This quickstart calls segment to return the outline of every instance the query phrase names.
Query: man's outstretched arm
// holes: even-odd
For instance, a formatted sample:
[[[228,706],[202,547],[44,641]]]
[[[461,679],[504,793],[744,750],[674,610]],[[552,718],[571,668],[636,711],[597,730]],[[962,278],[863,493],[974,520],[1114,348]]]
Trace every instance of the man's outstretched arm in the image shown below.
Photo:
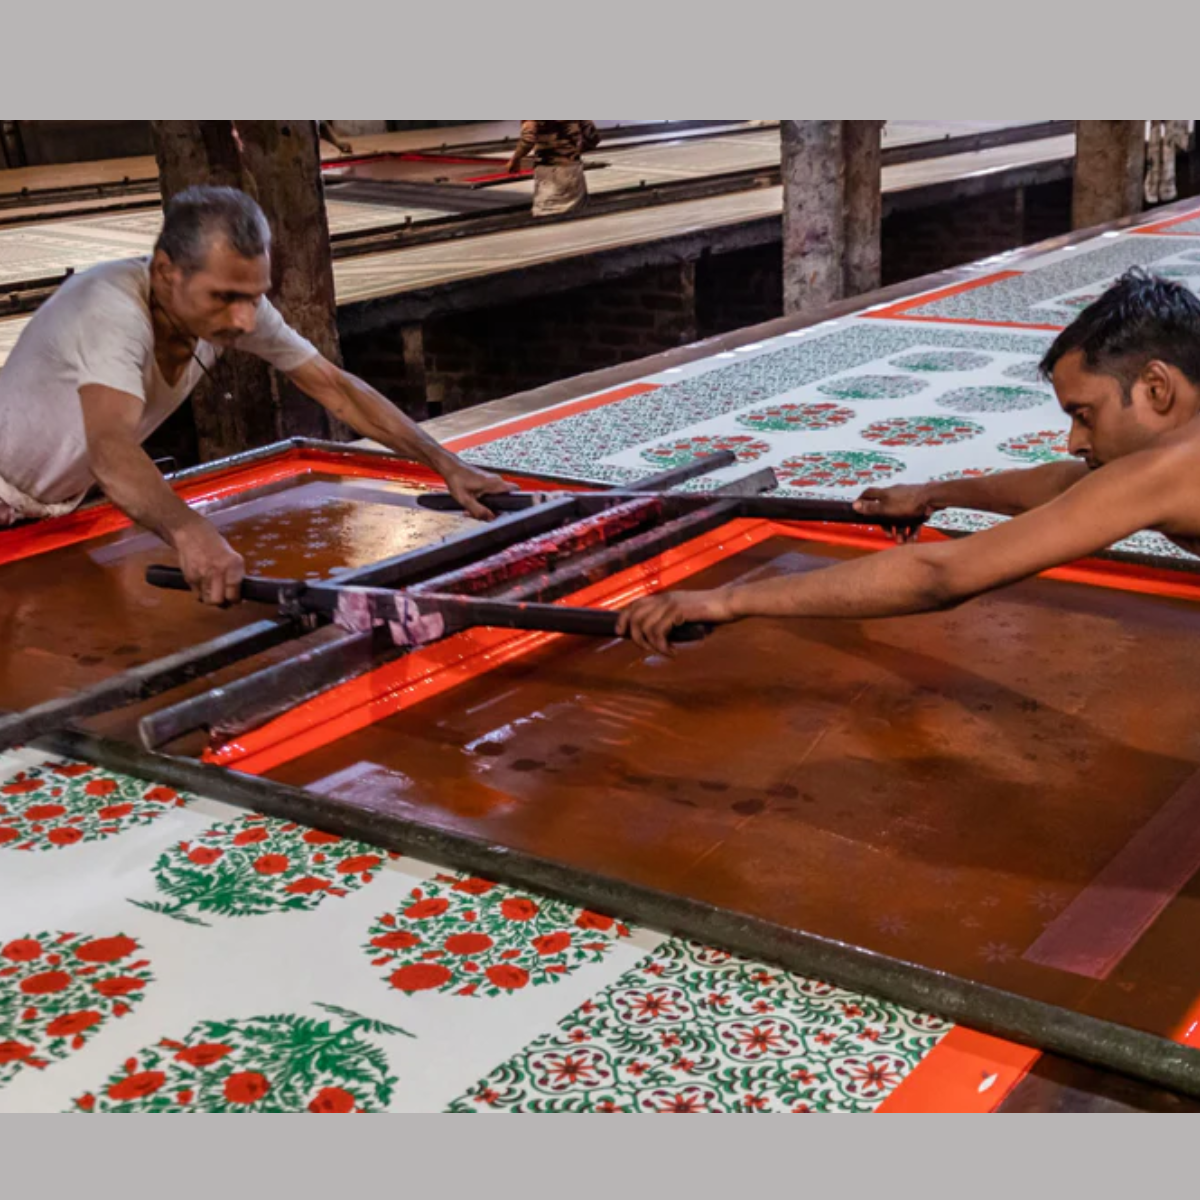
[[[243,558],[226,541],[211,522],[193,510],[172,490],[140,444],[137,431],[145,404],[139,397],[101,385],[86,385],[79,390],[91,470],[107,496],[136,523],[156,533],[177,550],[181,569],[188,583],[207,604],[224,604],[238,601],[244,570]]]
[[[868,489],[853,503],[857,512],[877,520],[911,521],[924,519],[946,508],[963,508],[1012,516],[1027,512],[1060,496],[1088,475],[1088,468],[1080,461],[1064,461],[977,477]]]
[[[667,654],[670,629],[687,621],[726,623],[753,616],[790,617],[876,618],[939,610],[1102,549],[1136,531],[1172,521],[1175,509],[1190,498],[1200,511],[1200,485],[1191,481],[1191,463],[1176,449],[1139,453],[1092,473],[1056,499],[1006,523],[967,538],[907,546],[817,570],[712,591],[667,593],[638,601],[622,613],[617,630],[646,649]]]
[[[471,466],[443,447],[369,384],[318,355],[288,375],[296,386],[361,435],[377,441],[400,455],[428,466],[444,477],[448,489],[471,516],[486,520],[494,515],[479,498],[510,491],[515,487],[496,475]]]

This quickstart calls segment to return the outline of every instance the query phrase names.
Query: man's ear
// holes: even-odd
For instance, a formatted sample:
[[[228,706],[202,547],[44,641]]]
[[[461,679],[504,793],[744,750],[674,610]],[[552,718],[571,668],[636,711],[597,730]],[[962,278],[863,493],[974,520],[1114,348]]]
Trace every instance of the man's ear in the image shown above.
[[[1160,415],[1165,415],[1170,412],[1177,399],[1176,379],[1172,368],[1160,360],[1151,360],[1143,368],[1137,381],[1141,386],[1147,399],[1154,411]]]
[[[180,273],[180,268],[161,250],[155,250],[150,265],[151,278],[171,285],[176,281]]]

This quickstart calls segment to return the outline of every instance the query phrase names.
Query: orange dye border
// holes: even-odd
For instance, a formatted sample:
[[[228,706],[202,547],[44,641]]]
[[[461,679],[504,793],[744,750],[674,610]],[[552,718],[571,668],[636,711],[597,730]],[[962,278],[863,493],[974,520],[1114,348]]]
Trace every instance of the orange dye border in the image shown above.
[[[1132,234],[1151,235],[1169,231],[1178,224],[1196,220],[1200,217],[1200,208],[1174,217],[1140,226],[1127,231]],[[1171,233],[1171,236],[1190,237],[1198,237],[1199,233]]]
[[[574,401],[569,401],[472,433],[449,439],[444,443],[447,449],[457,452],[491,442],[500,438],[510,436],[635,396],[658,390],[661,385],[642,383],[634,383],[616,389]]]
[[[264,460],[213,471],[203,476],[171,484],[175,492],[189,505],[210,502],[317,471],[328,470],[353,478],[370,478],[435,487],[442,483],[441,476],[419,464],[362,454],[293,447]],[[0,532],[0,566],[131,527],[130,519],[109,502]],[[505,478],[540,489],[546,484],[505,472]]]
[[[1182,1044],[1200,1050],[1200,998],[1196,998],[1181,1024],[1172,1032],[1172,1039]]]
[[[920,322],[974,326],[1057,331],[1063,329],[1062,325],[950,317],[935,315],[919,315],[911,311],[935,302],[1022,275],[1026,272],[1016,270],[1005,270],[906,299],[882,308],[872,309],[856,315],[870,319],[892,319]]]
[[[879,1107],[876,1113],[989,1113],[995,1111],[1041,1056],[1041,1051],[1009,1042],[956,1025],[934,1047]]]

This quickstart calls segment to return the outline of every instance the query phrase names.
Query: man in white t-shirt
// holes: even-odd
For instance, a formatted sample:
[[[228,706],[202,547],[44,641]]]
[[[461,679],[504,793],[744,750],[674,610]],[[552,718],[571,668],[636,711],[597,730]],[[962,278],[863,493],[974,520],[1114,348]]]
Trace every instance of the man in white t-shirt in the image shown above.
[[[145,439],[178,407],[226,348],[236,346],[265,360],[336,417],[399,454],[435,469],[469,514],[484,520],[492,515],[480,499],[512,488],[498,477],[468,465],[434,441],[371,386],[327,361],[310,342],[291,329],[266,297],[270,287],[270,229],[259,206],[246,194],[230,188],[195,187],[176,195],[168,205],[153,257],[111,262],[73,276],[34,314],[0,373],[0,525],[72,511],[94,482],[134,521],[155,532],[176,549],[186,579],[206,603],[236,602],[244,569],[242,559],[208,520],[188,507],[169,486],[141,446]]]

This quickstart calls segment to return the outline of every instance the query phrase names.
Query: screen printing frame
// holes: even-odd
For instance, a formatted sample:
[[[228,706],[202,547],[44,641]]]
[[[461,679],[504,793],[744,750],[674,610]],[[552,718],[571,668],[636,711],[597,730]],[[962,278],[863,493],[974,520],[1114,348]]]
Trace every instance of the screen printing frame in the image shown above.
[[[535,649],[555,635],[480,629],[457,634],[436,646],[418,650],[314,700],[239,741],[240,754],[225,748],[208,763],[147,751],[86,732],[68,729],[34,741],[38,749],[91,761],[103,767],[414,856],[443,868],[468,871],[614,913],[660,930],[710,943],[842,986],[870,993],[965,1025],[956,1041],[983,1038],[1016,1082],[1041,1050],[1054,1052],[1189,1095],[1200,1095],[1200,1053],[1191,1037],[1175,1041],[853,945],[576,867],[395,813],[381,805],[345,800],[268,780],[250,772],[270,767],[265,745],[257,762],[250,758],[255,738],[264,742],[279,733],[278,724],[299,726],[292,737],[323,725],[322,733],[340,736],[349,721],[359,727],[496,664]],[[616,608],[659,587],[669,586],[753,544],[779,534],[878,550],[891,543],[882,532],[860,526],[820,526],[743,518],[564,599]],[[1200,575],[1090,559],[1050,573],[1050,577],[1200,601]],[[394,682],[392,710],[380,703],[375,676],[388,672],[406,677]],[[953,1045],[937,1061],[951,1060],[961,1084],[962,1051]],[[342,705],[341,725],[326,711],[330,703]],[[309,446],[290,462],[311,462]],[[1019,1041],[1029,1052],[994,1040]],[[475,659],[461,657],[468,647]]]

